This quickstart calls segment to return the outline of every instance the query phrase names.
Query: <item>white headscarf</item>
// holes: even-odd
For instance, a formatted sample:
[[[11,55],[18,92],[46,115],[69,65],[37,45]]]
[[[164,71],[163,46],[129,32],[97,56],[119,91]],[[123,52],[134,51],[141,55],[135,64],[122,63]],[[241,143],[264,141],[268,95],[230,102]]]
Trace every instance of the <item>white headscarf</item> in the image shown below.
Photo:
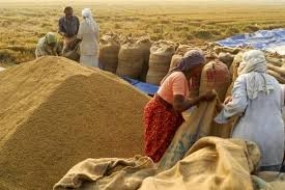
[[[249,51],[244,53],[243,57],[243,61],[241,64],[240,73],[241,75],[245,74],[250,73],[247,78],[246,83],[246,88],[248,97],[253,100],[253,99],[257,98],[259,92],[264,92],[267,94],[274,90],[274,86],[270,83],[268,79],[269,77],[266,73],[267,69],[266,64],[266,60],[263,52],[258,50],[251,50]]]
[[[95,31],[97,27],[97,23],[94,21],[91,10],[90,8],[84,8],[82,11],[82,15],[87,23],[91,28],[94,32]]]

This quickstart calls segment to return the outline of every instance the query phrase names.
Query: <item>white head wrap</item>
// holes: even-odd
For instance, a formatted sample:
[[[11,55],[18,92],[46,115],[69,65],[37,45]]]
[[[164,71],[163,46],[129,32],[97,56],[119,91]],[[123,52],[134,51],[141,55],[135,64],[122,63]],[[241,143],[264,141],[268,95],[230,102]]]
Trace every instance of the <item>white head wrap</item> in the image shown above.
[[[84,8],[82,11],[82,15],[86,21],[89,26],[90,26],[93,31],[95,31],[97,26],[97,23],[94,21],[91,10],[90,8]]]
[[[271,85],[268,79],[269,77],[266,73],[267,69],[266,64],[266,60],[263,52],[258,50],[251,50],[243,54],[243,60],[240,66],[239,71],[241,75],[250,73],[247,78],[246,84],[246,88],[249,99],[253,99],[257,98],[259,92],[264,92],[268,94],[272,91],[274,90],[274,88],[272,84]]]

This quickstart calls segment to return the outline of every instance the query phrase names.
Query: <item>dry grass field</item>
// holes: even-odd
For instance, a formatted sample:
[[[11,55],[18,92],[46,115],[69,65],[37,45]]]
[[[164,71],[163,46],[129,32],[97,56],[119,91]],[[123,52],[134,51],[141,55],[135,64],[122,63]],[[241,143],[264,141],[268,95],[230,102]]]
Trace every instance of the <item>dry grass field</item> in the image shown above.
[[[71,1],[75,11],[75,15],[81,18],[81,10],[85,7],[90,7],[93,11],[94,17],[100,26],[101,34],[111,31],[124,35],[140,36],[149,35],[152,40],[166,39],[185,44],[194,44],[199,45],[205,42],[213,41],[237,34],[247,32],[252,32],[261,29],[271,29],[285,26],[285,6],[281,3],[241,3],[217,3],[217,1],[169,1],[148,1],[138,2],[108,1],[100,1],[90,3],[81,1]],[[67,2],[63,1],[38,1],[26,0],[22,1],[10,0],[1,0],[0,13],[0,65],[5,67],[15,63],[19,63],[34,59],[34,51],[37,40],[49,31],[56,32],[58,19],[62,16],[62,11]]]

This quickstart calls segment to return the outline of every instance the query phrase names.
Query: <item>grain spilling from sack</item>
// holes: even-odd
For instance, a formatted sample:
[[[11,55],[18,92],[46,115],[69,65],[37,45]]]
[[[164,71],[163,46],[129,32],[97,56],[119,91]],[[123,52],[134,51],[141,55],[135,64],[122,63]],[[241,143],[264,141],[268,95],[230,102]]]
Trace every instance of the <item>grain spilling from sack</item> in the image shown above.
[[[151,48],[150,50],[149,69],[147,74],[146,81],[148,83],[159,85],[161,81],[166,75],[168,73],[172,57],[175,51],[175,44],[171,42],[165,41],[159,41],[155,43],[154,43]]]
[[[49,189],[75,164],[87,158],[116,157],[131,157],[137,154],[142,154],[142,115],[143,109],[149,98],[135,89],[131,86],[114,75],[95,69],[87,68],[65,58],[55,57],[42,57],[34,61],[25,63],[0,73],[0,169],[0,189],[11,190],[30,190]]]

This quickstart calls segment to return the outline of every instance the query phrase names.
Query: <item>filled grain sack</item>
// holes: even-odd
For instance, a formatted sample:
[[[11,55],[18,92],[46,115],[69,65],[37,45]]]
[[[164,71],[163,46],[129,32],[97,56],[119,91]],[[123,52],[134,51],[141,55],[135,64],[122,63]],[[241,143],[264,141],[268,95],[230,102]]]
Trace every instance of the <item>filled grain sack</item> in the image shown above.
[[[234,57],[233,62],[230,68],[230,72],[232,76],[232,81],[235,81],[238,76],[238,68],[241,62],[242,62],[242,59],[243,53],[241,52],[239,53]]]
[[[141,74],[139,78],[141,82],[142,81],[144,82],[146,81],[146,77],[149,67],[149,62],[150,50],[152,43],[149,37],[142,37],[135,43],[139,44],[137,45],[143,49],[143,66]]]
[[[242,51],[242,49],[240,48],[236,48],[224,47],[220,46],[216,46],[212,49],[218,54],[222,52],[226,52],[225,53],[227,52],[235,55]]]
[[[67,48],[65,52],[63,52],[62,56],[74,61],[79,62],[80,58],[80,42],[79,40],[75,40],[71,42],[71,45],[70,43],[68,50]]]
[[[114,34],[109,34],[111,35],[104,35],[100,40],[99,47],[99,64],[101,68],[103,70],[111,72],[115,74],[118,64],[118,56],[120,48],[120,44],[118,38],[118,36]]]
[[[238,76],[238,68],[240,64],[242,61],[243,52],[238,53],[235,57],[230,68],[231,80],[232,82],[228,88],[227,92],[226,93],[226,97],[231,96],[232,90],[234,83],[234,82]]]
[[[186,45],[180,44],[177,48],[175,52],[175,54],[179,55],[183,55],[182,56],[187,52],[196,48],[188,45]]]
[[[175,51],[175,44],[171,42],[165,41],[159,41],[155,43],[151,47],[150,51],[149,68],[147,73],[146,82],[152,84],[159,85],[161,81],[165,76],[168,73],[172,57]]]
[[[130,42],[130,41],[120,47],[118,59],[118,66],[116,72],[117,75],[134,79],[138,79],[141,75],[143,69],[144,59],[144,49],[136,43]]]
[[[220,61],[221,61],[229,67],[227,68],[230,68],[234,58],[234,55],[233,55],[229,53],[228,53],[223,52],[219,53],[218,57]]]
[[[284,84],[285,84],[285,65],[279,66],[274,65],[270,63],[268,64],[267,65],[267,73],[277,79],[279,83]]]
[[[280,67],[283,65],[283,60],[280,58],[276,57],[266,56],[266,59],[267,63]]]
[[[202,94],[208,91],[213,89],[217,92],[218,96],[221,101],[224,101],[226,94],[228,88],[231,82],[231,79],[230,74],[228,68],[225,64],[218,60],[214,60],[206,64],[203,68],[201,75],[200,85],[199,94]]]
[[[183,56],[184,55],[174,54],[172,57],[169,69],[169,71],[176,67],[179,63]]]

